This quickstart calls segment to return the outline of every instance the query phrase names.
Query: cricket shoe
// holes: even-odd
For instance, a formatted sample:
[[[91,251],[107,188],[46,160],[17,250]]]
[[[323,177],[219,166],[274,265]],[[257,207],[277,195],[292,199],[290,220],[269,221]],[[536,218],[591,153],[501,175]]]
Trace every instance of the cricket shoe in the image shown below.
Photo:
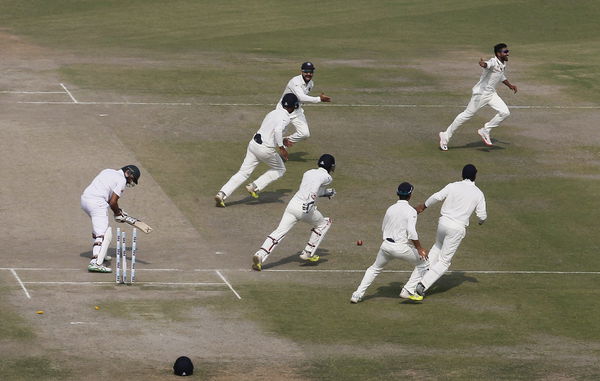
[[[251,184],[246,185],[246,189],[251,196],[251,197],[255,198],[259,198],[256,187],[253,183],[249,183]]]
[[[485,145],[489,146],[493,146],[489,132],[488,132],[484,130],[486,129],[482,128],[477,131]]]
[[[414,295],[407,290],[408,289],[402,288],[401,293],[400,291],[399,297],[405,299],[410,299],[410,296]]]
[[[300,254],[300,258],[306,261],[312,262],[316,262],[319,261],[320,257],[318,255],[314,255],[307,252],[308,251],[302,250],[304,251]]]
[[[221,191],[219,191],[215,196],[216,207],[225,207],[225,203],[224,202],[225,198],[225,194]]]
[[[259,253],[255,253],[253,256],[253,260],[252,269],[256,271],[261,271],[262,269],[262,259],[260,254]]]
[[[99,265],[94,261],[92,261],[88,266],[88,271],[91,272],[107,273],[111,273],[112,271],[112,269],[103,265]]]
[[[416,293],[409,295],[409,299],[415,301],[422,301],[425,295],[425,287],[420,281],[416,287],[415,292]]]
[[[361,302],[363,298],[359,293],[355,292],[354,292],[351,297],[350,300],[351,303],[355,304]]]
[[[446,132],[441,132],[439,133],[440,143],[439,143],[441,151],[447,151],[448,149],[447,145],[448,143],[447,135]]]

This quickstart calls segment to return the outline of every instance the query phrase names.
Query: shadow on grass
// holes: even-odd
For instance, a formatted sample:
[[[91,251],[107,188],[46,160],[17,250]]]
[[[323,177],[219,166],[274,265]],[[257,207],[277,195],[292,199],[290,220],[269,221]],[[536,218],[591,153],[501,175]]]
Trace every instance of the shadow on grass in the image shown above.
[[[499,150],[503,150],[506,148],[504,147],[496,145],[499,143],[505,145],[510,145],[509,142],[500,141],[496,139],[492,139],[492,142],[496,144],[490,147],[485,145],[482,141],[478,141],[459,146],[448,147],[454,149],[476,149],[483,152],[489,152]]]
[[[442,276],[431,288],[427,290],[426,295],[428,296],[440,293],[443,293],[461,285],[463,282],[479,283],[476,277],[468,276],[463,272],[453,272],[453,273]],[[405,283],[399,282],[393,282],[389,284],[379,287],[374,294],[366,295],[362,300],[367,300],[373,298],[399,298],[399,295]],[[403,299],[402,300],[407,303],[413,303],[412,301]]]
[[[310,153],[306,152],[290,152],[288,155],[288,161],[301,162],[306,162],[310,160],[314,160],[311,158],[304,158]],[[317,159],[318,158],[313,159],[316,161]]]
[[[265,192],[261,192],[258,199],[255,199],[249,196],[245,198],[235,201],[230,202],[226,200],[226,205],[227,207],[236,205],[240,204],[257,205],[273,203],[284,203],[284,201],[280,199],[293,190],[289,189],[278,189],[277,191]]]
[[[299,251],[287,257],[282,258],[276,262],[268,263],[263,265],[263,269],[270,269],[274,267],[280,266],[291,263],[297,263],[300,267],[305,268],[317,267],[320,263],[325,263],[328,261],[325,257],[329,256],[329,250],[325,249],[317,249],[317,253],[320,257],[319,262],[311,262],[305,261],[299,258],[301,251]]]
[[[445,292],[460,285],[465,282],[478,283],[477,278],[471,276],[467,276],[464,272],[452,272],[454,273],[444,275],[432,286],[426,291],[426,295],[431,295]]]

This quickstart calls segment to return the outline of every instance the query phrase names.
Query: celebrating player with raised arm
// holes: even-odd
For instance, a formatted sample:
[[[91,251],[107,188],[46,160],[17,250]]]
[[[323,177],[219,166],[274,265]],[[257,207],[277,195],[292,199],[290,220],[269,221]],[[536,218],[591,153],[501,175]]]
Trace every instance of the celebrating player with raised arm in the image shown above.
[[[496,85],[501,82],[515,93],[517,93],[517,87],[509,82],[505,75],[505,71],[509,56],[509,51],[506,44],[501,43],[494,46],[494,57],[485,62],[482,57],[479,62],[479,66],[483,69],[479,82],[472,89],[472,97],[466,109],[458,115],[447,129],[439,133],[440,143],[440,149],[444,151],[448,150],[448,143],[456,130],[464,123],[474,116],[477,111],[486,105],[488,105],[498,112],[496,115],[477,132],[486,146],[493,146],[490,135],[491,129],[499,126],[499,124],[511,114],[508,107],[496,92]]]
[[[302,103],[311,103],[330,102],[331,98],[322,93],[317,97],[308,95],[314,85],[312,79],[314,74],[315,68],[314,64],[310,62],[304,62],[301,66],[301,71],[300,75],[293,77],[288,83],[285,88],[282,96],[288,93],[292,93],[297,96],[301,106],[290,115],[290,122],[295,128],[295,132],[284,139],[286,146],[290,147],[297,142],[308,138],[310,134],[307,121],[302,107]],[[281,108],[281,101],[277,104],[277,108]]]

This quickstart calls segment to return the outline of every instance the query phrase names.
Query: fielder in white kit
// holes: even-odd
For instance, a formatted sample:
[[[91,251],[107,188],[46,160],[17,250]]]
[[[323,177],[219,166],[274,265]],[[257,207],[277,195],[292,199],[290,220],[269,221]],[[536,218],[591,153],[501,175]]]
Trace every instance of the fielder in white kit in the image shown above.
[[[451,183],[438,192],[429,197],[424,204],[418,205],[416,209],[420,213],[435,203],[443,201],[441,209],[435,243],[429,252],[429,269],[417,283],[415,279],[411,279],[411,284],[417,284],[414,289],[406,286],[407,291],[411,293],[410,300],[422,300],[427,290],[449,269],[453,257],[466,233],[466,228],[469,224],[469,219],[474,210],[481,226],[487,218],[486,205],[484,194],[475,184],[477,169],[473,164],[467,164],[462,171],[463,180]]]
[[[384,217],[382,225],[383,240],[375,261],[366,271],[361,283],[351,297],[351,303],[361,302],[367,289],[381,272],[389,261],[396,258],[407,261],[415,265],[414,269],[409,281],[401,291],[400,297],[407,299],[412,295],[406,289],[414,289],[419,280],[428,269],[427,251],[421,246],[416,229],[417,211],[409,203],[414,188],[409,182],[402,182],[396,192],[399,198],[397,202],[388,208]]]
[[[92,251],[93,258],[88,266],[88,271],[108,273],[112,271],[111,268],[103,265],[104,259],[109,260],[112,258],[106,255],[112,239],[112,230],[109,225],[108,212],[108,207],[112,210],[114,214],[115,221],[123,223],[128,214],[118,206],[118,201],[127,187],[133,187],[138,183],[141,173],[137,166],[133,165],[128,165],[118,170],[112,169],[105,169],[99,173],[85,190],[81,196],[81,206],[85,213],[91,218],[92,224],[92,237],[94,241]]]
[[[289,157],[283,139],[283,131],[290,122],[290,116],[299,106],[298,98],[294,94],[288,93],[283,96],[280,103],[281,107],[274,110],[267,114],[262,123],[260,128],[249,142],[245,158],[238,172],[234,174],[215,196],[216,207],[225,207],[225,199],[231,195],[242,183],[246,181],[261,162],[267,164],[270,168],[253,182],[247,185],[246,189],[252,197],[258,198],[258,192],[266,188],[269,184],[283,176],[287,170],[283,162]]]
[[[318,161],[318,168],[309,170],[304,173],[299,189],[287,205],[278,227],[268,236],[260,248],[253,256],[253,263],[252,268],[257,271],[261,271],[264,263],[275,248],[298,221],[303,221],[313,226],[308,242],[300,255],[301,259],[310,262],[317,262],[320,258],[315,252],[331,226],[332,220],[328,217],[323,216],[316,206],[317,197],[325,197],[332,198],[336,193],[333,188],[324,188],[332,182],[332,174],[335,169],[335,158],[329,154],[323,154]]]
[[[466,109],[458,115],[447,129],[439,133],[440,143],[440,149],[444,151],[448,150],[448,143],[457,129],[464,123],[473,117],[476,112],[487,104],[498,112],[496,115],[477,132],[486,146],[493,146],[490,135],[491,129],[499,126],[499,124],[511,114],[508,107],[496,92],[496,87],[500,81],[515,93],[517,93],[517,87],[509,82],[505,75],[506,64],[509,58],[509,51],[506,44],[501,43],[494,46],[494,52],[495,56],[486,61],[481,58],[479,64],[483,69],[479,82],[472,89],[472,97]]]
[[[301,74],[290,79],[283,92],[282,98],[286,93],[292,93],[297,96],[301,106],[290,115],[291,123],[295,128],[295,132],[285,138],[286,146],[291,146],[295,143],[302,140],[307,139],[310,135],[308,124],[302,107],[302,103],[311,103],[330,102],[331,98],[322,93],[317,97],[308,95],[314,85],[313,78],[315,67],[312,62],[304,62],[301,66]],[[281,99],[276,108],[281,108]]]

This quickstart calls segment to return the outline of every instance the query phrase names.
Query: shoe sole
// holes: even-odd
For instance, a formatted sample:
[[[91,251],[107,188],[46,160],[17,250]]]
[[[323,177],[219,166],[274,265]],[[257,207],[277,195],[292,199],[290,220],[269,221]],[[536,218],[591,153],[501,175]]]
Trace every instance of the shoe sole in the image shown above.
[[[408,297],[409,300],[416,301],[421,301],[423,300],[423,296],[418,296],[420,295],[413,294]]]
[[[260,258],[256,256],[253,256],[253,262],[252,269],[256,271],[262,271],[262,265],[260,262]]]
[[[491,143],[491,139],[490,137],[490,142],[488,143],[485,138],[483,134],[478,133],[481,139],[485,145],[490,147],[493,146],[493,143]]]
[[[220,197],[215,197],[216,207],[225,207],[225,205],[224,201],[219,198]]]
[[[308,262],[315,262],[319,261],[320,257],[318,255],[314,255],[311,257],[309,257],[305,259],[304,258],[300,258]]]
[[[88,272],[106,273],[111,273],[112,271],[112,269],[107,269],[107,270],[95,268],[88,268]]]

